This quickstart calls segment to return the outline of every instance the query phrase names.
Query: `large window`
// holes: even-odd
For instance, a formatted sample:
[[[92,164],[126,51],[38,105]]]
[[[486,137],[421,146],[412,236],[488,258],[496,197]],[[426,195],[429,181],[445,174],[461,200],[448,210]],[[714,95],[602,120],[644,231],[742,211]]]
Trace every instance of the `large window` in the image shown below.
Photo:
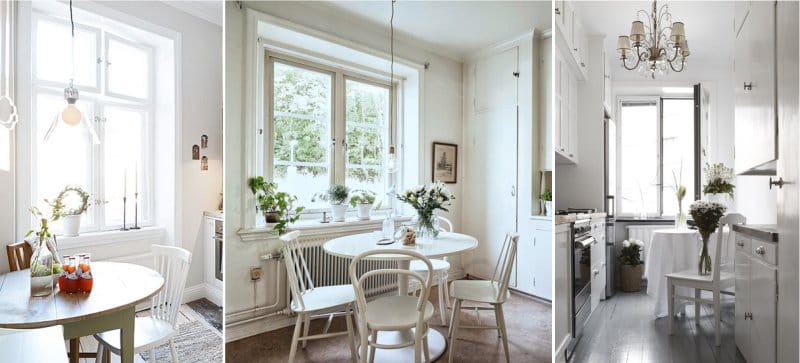
[[[685,98],[640,98],[636,99],[624,99],[620,105],[618,128],[616,134],[618,147],[616,156],[618,161],[616,187],[619,215],[656,217],[663,216],[670,217],[676,215],[677,211],[676,185],[685,186],[687,191],[683,203],[684,214],[695,195],[695,188],[699,175],[695,175],[696,151],[694,108],[694,100]]]
[[[70,57],[70,23],[66,20],[35,12],[32,24],[33,55],[32,106],[35,125],[32,131],[33,168],[32,203],[44,207],[44,199],[52,199],[67,185],[79,186],[92,195],[93,203],[82,223],[81,231],[99,231],[116,229],[123,224],[123,196],[128,195],[127,222],[132,225],[134,192],[139,191],[139,224],[144,227],[152,222],[152,189],[149,181],[152,168],[148,145],[152,141],[153,97],[153,51],[151,46],[116,35],[100,21],[95,24],[76,24],[75,39],[74,83],[81,93],[76,105],[85,119],[92,125],[100,140],[100,145],[95,145],[85,127],[60,125],[47,141],[44,137],[54,119],[66,106],[62,91],[73,73]]]
[[[391,88],[387,82],[344,71],[336,68],[275,55],[270,55],[266,68],[271,84],[271,101],[268,112],[272,119],[271,164],[272,177],[283,191],[296,195],[300,204],[311,210],[327,207],[323,201],[312,202],[312,196],[317,192],[324,191],[332,184],[343,184],[352,189],[370,190],[382,199],[386,189],[386,153],[392,139],[393,121],[391,99]]]

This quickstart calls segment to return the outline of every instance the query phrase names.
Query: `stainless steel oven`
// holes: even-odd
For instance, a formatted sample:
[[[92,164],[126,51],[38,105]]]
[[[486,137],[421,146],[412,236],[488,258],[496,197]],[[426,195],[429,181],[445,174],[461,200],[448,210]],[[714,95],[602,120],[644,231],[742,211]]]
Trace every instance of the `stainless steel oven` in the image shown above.
[[[572,253],[570,257],[570,291],[572,292],[570,298],[570,308],[571,332],[572,337],[566,353],[569,360],[582,335],[584,326],[589,316],[591,309],[590,303],[591,287],[591,246],[597,243],[596,239],[591,235],[591,227],[589,218],[575,221],[572,227]]]
[[[214,220],[214,233],[215,261],[215,278],[220,281],[223,281],[223,253],[224,249],[223,220]]]

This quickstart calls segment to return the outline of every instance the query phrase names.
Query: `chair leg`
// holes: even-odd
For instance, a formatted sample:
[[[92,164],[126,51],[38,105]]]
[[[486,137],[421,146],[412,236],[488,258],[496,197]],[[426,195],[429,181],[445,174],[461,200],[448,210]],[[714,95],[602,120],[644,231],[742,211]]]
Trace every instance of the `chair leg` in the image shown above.
[[[430,362],[430,355],[428,342],[427,335],[422,340],[423,350],[425,362],[428,363]],[[426,330],[429,333],[428,329],[430,329],[426,324]]]
[[[376,351],[375,345],[371,345],[377,343],[377,338],[378,332],[377,330],[373,330],[371,337],[373,337],[371,339],[372,343],[369,348],[369,363],[374,363]]]
[[[96,362],[101,362],[105,363],[105,361],[103,359],[104,350],[104,346],[98,341],[98,346],[96,354]]]
[[[333,313],[330,313],[323,330],[323,334],[327,334],[333,321],[334,315]]]
[[[449,283],[450,283],[449,279],[449,275],[447,271],[445,271],[443,279],[444,281],[444,286],[446,306],[450,309],[451,305],[449,290]]]
[[[720,313],[720,295],[719,291],[714,291],[714,298],[713,296],[714,304],[714,312],[715,334],[715,344],[718,348],[721,344],[721,333],[720,328],[721,330]]]
[[[501,314],[498,312],[499,304],[492,304],[492,308],[493,307],[495,311],[495,315],[497,334],[497,339],[502,339],[502,332],[500,328],[502,323],[501,320]]]
[[[454,358],[457,328],[459,324],[459,317],[457,313],[460,311],[462,302],[460,299],[456,299],[451,321],[449,337],[450,337],[449,352],[448,362],[452,363]]]
[[[447,324],[446,320],[446,316],[445,293],[447,286],[446,280],[443,275],[440,275],[439,282],[438,291],[438,295],[440,315],[442,325],[444,326]]]
[[[696,288],[695,291],[695,300],[694,304],[695,316],[695,324],[699,326],[700,324],[700,319],[699,321],[700,313],[700,309],[701,305],[699,301],[699,300],[701,296],[701,290]]]
[[[357,357],[355,346],[355,339],[353,330],[353,326],[351,318],[351,306],[347,306],[347,313],[344,317],[346,321],[349,343],[350,350],[353,363],[357,362],[356,361]]]
[[[360,326],[359,330],[361,343],[359,347],[359,363],[367,363],[368,346],[369,345],[367,337],[369,333],[368,328],[362,325],[358,325]]]
[[[174,342],[171,338],[169,341],[170,350],[172,357],[172,359],[173,363],[179,363],[179,361],[177,351],[175,347]]]
[[[308,337],[309,333],[310,323],[310,314],[309,314],[305,316],[304,326],[303,337]],[[303,340],[302,343],[302,349],[305,349],[307,344],[308,340]]]
[[[673,322],[675,311],[674,307],[675,303],[675,288],[672,280],[668,278],[667,280],[668,296],[668,331],[671,336],[673,333]]]
[[[414,363],[421,363],[422,345],[422,340],[421,338],[423,334],[423,327],[418,324],[416,327],[414,335]]]
[[[502,304],[496,304],[495,310],[497,318],[496,318],[499,324],[498,328],[502,336],[502,340],[505,353],[506,361],[508,363],[510,363],[510,360],[508,344],[507,335],[504,316]]]
[[[74,338],[69,340],[69,361],[72,362],[78,362],[80,359],[80,342],[78,338]]]
[[[298,342],[300,336],[300,332],[303,324],[304,318],[304,314],[300,313],[296,319],[296,323],[293,334],[288,362],[293,363],[295,359]]]
[[[459,301],[457,298],[456,301],[451,313],[450,325],[448,329],[448,338],[452,337],[454,325],[457,319],[460,312],[458,307],[460,307]]]

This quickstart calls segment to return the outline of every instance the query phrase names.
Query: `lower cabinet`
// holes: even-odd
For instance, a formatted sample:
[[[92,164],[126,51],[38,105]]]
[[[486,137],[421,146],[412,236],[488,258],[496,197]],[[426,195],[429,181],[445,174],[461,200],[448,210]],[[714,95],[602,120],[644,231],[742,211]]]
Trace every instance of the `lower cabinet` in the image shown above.
[[[736,241],[735,268],[736,279],[735,322],[735,343],[747,362],[754,363],[771,363],[777,361],[776,333],[777,329],[777,267],[774,262],[777,251],[777,244],[748,238],[737,234]]]
[[[551,258],[552,254],[552,219],[536,219],[530,221],[520,229],[520,237],[516,265],[516,284],[514,288],[523,292],[548,300],[552,300],[552,273],[553,263]]]
[[[606,263],[605,218],[596,218],[591,220],[591,235],[595,238],[596,242],[591,247],[591,295],[590,299],[592,312],[599,304],[599,302],[605,298],[606,282]]]
[[[571,293],[569,279],[570,274],[569,269],[569,260],[572,255],[572,246],[571,239],[570,224],[555,224],[554,243],[554,260],[553,264],[554,282],[554,302],[553,306],[554,314],[553,328],[554,332],[554,343],[556,350],[555,358],[561,359],[570,339],[571,330],[570,323],[570,297]]]

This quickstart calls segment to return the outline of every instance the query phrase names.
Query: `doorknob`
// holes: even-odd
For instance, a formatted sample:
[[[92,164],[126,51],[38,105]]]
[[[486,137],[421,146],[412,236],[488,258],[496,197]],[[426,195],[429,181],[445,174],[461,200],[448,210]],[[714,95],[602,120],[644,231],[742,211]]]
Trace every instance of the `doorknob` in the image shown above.
[[[772,189],[773,184],[774,185],[781,189],[784,184],[784,182],[781,176],[777,181],[773,181],[772,177],[770,177],[769,180],[769,189]]]
[[[752,90],[752,82],[745,82],[743,86],[743,87],[745,91],[749,91]]]
[[[511,191],[511,196],[514,197],[516,196],[516,186],[513,186],[512,184]]]

